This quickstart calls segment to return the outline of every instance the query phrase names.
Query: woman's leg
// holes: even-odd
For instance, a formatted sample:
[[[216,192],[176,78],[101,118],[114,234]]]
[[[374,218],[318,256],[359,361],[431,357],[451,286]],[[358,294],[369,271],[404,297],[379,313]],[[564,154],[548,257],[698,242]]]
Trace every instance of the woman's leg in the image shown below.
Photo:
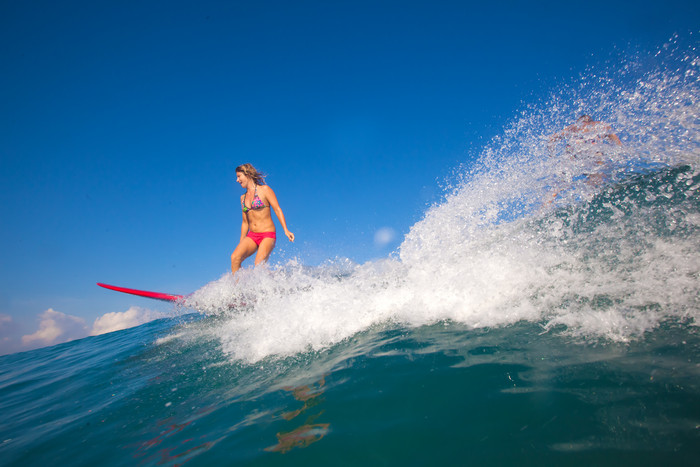
[[[264,238],[261,242],[258,248],[257,254],[255,259],[255,263],[256,267],[259,264],[267,261],[275,246],[276,240],[272,238]]]
[[[245,237],[238,245],[235,249],[231,256],[231,265],[232,273],[236,274],[234,273],[240,268],[241,264],[245,259],[254,254],[258,247],[252,239]]]

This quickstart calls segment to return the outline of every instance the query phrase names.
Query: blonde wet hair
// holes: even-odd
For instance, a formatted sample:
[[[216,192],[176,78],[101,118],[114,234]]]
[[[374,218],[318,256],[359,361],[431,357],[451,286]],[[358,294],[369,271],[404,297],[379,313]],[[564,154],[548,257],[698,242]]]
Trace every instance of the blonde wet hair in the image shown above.
[[[251,163],[246,163],[236,167],[235,172],[241,172],[247,177],[252,179],[256,185],[265,185],[264,177],[265,179],[265,174],[257,170]]]

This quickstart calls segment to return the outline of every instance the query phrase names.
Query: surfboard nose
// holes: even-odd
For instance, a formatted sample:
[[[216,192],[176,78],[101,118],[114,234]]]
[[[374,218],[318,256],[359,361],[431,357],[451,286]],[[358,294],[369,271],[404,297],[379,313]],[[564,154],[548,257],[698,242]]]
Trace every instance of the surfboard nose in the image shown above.
[[[147,298],[161,300],[171,302],[175,302],[181,300],[183,297],[183,295],[165,293],[148,291],[128,288],[111,285],[97,282],[97,285],[104,288],[118,292],[130,294]]]

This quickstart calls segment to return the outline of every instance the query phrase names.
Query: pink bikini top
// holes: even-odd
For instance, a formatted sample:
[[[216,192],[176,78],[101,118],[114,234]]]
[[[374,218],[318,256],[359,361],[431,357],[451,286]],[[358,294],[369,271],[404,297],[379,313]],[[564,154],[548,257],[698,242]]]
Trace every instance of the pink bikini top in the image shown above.
[[[257,193],[257,185],[255,185],[255,190],[253,199],[250,207],[245,206],[245,200],[246,194],[241,199],[242,210],[245,214],[250,210],[259,210],[268,207],[260,198]]]

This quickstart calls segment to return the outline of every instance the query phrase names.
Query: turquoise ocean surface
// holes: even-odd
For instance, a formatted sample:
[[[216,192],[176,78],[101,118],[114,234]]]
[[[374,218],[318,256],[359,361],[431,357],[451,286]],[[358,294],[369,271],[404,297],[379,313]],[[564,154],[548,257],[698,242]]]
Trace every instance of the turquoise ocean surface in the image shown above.
[[[297,262],[242,271],[236,284],[229,275],[206,285],[173,308],[173,316],[137,327],[0,358],[0,465],[476,465],[697,465],[700,452],[700,62],[693,49],[681,51],[670,46],[659,53],[628,57],[606,70],[594,70],[522,111],[473,161],[455,169],[441,201],[429,207],[390,257],[361,264],[339,259],[314,267]],[[605,122],[582,138],[574,134],[556,135],[583,113]],[[607,135],[613,130],[623,142],[620,147]]]

